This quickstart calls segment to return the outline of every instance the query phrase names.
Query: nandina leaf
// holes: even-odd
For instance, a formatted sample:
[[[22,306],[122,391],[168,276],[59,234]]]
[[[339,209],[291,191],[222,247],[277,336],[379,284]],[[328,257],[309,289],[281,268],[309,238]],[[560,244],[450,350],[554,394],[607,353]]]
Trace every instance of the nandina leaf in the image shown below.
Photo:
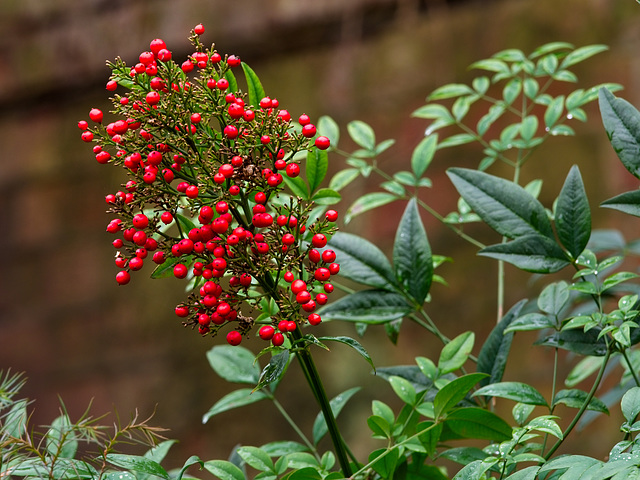
[[[412,171],[416,178],[420,178],[425,172],[433,159],[436,149],[438,141],[438,134],[431,134],[433,135],[426,136],[415,148],[412,155],[411,162]]]
[[[572,408],[581,408],[588,398],[588,393],[578,389],[564,389],[557,392],[552,402],[552,408],[559,404],[564,404]],[[592,397],[587,406],[587,409],[590,410],[602,413],[609,414],[609,411],[606,405],[601,400],[594,396]]]
[[[273,462],[268,454],[257,447],[249,446],[243,446],[237,449],[237,453],[244,461],[247,464],[259,471],[264,472],[273,472],[274,468]]]
[[[249,98],[249,103],[254,106],[258,106],[261,99],[265,96],[265,92],[263,87],[257,75],[251,68],[248,64],[242,62],[241,64],[244,71],[245,77],[247,82]]]
[[[367,211],[387,204],[400,198],[398,196],[390,193],[382,192],[373,192],[364,195],[359,198],[349,207],[345,216],[345,223],[347,223],[356,216]]]
[[[553,239],[553,231],[545,210],[541,203],[522,187],[510,181],[479,171],[460,168],[451,168],[447,172],[456,189],[473,210],[477,214],[492,228],[502,235],[511,239],[530,234],[539,234]]]
[[[640,156],[638,153],[640,150],[640,112],[632,105],[625,100],[614,96],[609,90],[603,87],[599,92],[599,103],[603,124],[613,148],[627,170],[637,178],[640,178]]]
[[[328,247],[334,250],[341,267],[340,274],[344,277],[356,282],[370,286],[390,290],[396,287],[397,283],[390,263],[382,251],[375,245],[362,237],[352,234],[338,232],[330,239]]]
[[[456,434],[465,438],[504,441],[511,439],[512,433],[512,429],[510,425],[500,417],[494,413],[484,409],[476,407],[463,407],[451,411],[447,416],[446,421],[447,427],[451,429]]]
[[[411,296],[417,306],[422,306],[429,292],[433,275],[433,261],[430,247],[425,230],[420,217],[416,199],[412,198],[405,209],[396,233],[393,252],[395,275],[399,282],[404,288],[405,292]]]
[[[123,454],[110,453],[106,455],[106,461],[121,468],[125,468],[132,471],[159,477],[169,480],[170,478],[167,472],[161,465],[154,461],[140,456]]]
[[[304,200],[309,200],[309,192],[307,184],[301,177],[297,177],[291,178],[284,174],[283,179],[284,182],[291,191],[293,195],[299,197]]]
[[[315,193],[311,199],[314,202],[318,205],[332,205],[338,203],[341,199],[341,195],[336,191],[332,189],[328,188],[321,188]],[[309,217],[312,219],[315,217],[311,216]]]
[[[213,475],[221,480],[247,480],[242,470],[232,463],[228,461],[220,460],[213,460],[204,462],[204,468]]]
[[[438,363],[438,368],[441,374],[450,373],[462,367],[467,360],[470,354],[474,344],[475,338],[474,332],[468,331],[459,335],[444,346],[441,352]]]
[[[634,216],[640,217],[640,190],[632,190],[634,191],[625,192],[604,201],[600,204],[602,207],[614,209]]]
[[[326,150],[321,150],[315,147],[308,152],[306,159],[306,175],[309,186],[309,190],[312,195],[325,178],[328,168],[328,154]]]
[[[319,312],[324,320],[341,320],[371,324],[381,324],[402,318],[413,311],[413,307],[409,305],[403,296],[397,293],[384,290],[376,290],[359,291],[344,297],[320,309]]]
[[[336,419],[344,407],[351,397],[361,389],[360,387],[355,387],[343,392],[330,400],[330,407]],[[321,439],[325,436],[328,431],[327,425],[323,414],[321,410],[316,417],[313,426],[312,432],[314,445],[317,445]]]
[[[215,346],[207,352],[207,358],[211,366],[218,375],[229,382],[236,383],[254,384],[258,382],[260,374],[260,367],[255,362],[255,357],[253,353],[243,347],[226,345]]]
[[[484,385],[501,381],[504,373],[514,334],[511,332],[506,332],[507,329],[518,316],[521,310],[526,303],[526,299],[524,299],[514,305],[492,330],[482,347],[478,355],[477,366],[477,371],[491,375],[487,378],[481,380],[480,385]]]
[[[265,366],[262,372],[258,383],[253,391],[255,392],[268,385],[275,382],[279,382],[286,371],[291,357],[291,354],[289,350],[285,350],[280,353],[271,357],[270,363]],[[231,348],[237,348],[236,346]]]
[[[532,234],[519,237],[510,242],[493,245],[480,250],[479,254],[508,262],[525,271],[537,273],[553,273],[558,271],[570,264],[564,252],[552,238],[538,234]]]
[[[260,391],[252,392],[252,389],[245,388],[236,390],[226,395],[212,406],[207,413],[205,413],[202,419],[202,424],[206,423],[212,417],[220,413],[236,408],[254,403],[266,398],[268,398],[266,394]]]
[[[547,406],[547,403],[543,396],[533,387],[527,384],[519,382],[500,382],[487,385],[476,391],[472,396],[487,396],[504,398],[527,404],[536,405]]]
[[[363,148],[370,152],[375,151],[375,134],[371,126],[362,121],[354,120],[347,125],[347,130],[353,141]]]
[[[228,80],[229,84],[228,91],[233,92],[237,91],[238,89],[237,81],[233,72],[230,69],[226,71],[224,77]]]
[[[194,455],[188,458],[179,472],[176,478],[176,480],[181,480],[189,467],[198,464],[200,465],[200,468],[204,468],[204,463],[199,457]]]
[[[484,373],[471,373],[457,378],[446,385],[439,390],[434,399],[434,409],[436,420],[450,411],[460,402],[465,398],[477,383],[488,375]]]
[[[600,329],[593,328],[587,331],[578,330],[574,329],[557,332],[534,343],[536,344],[559,348],[577,353],[581,355],[604,356],[607,350],[607,346],[604,337],[599,337]]]
[[[54,420],[48,430],[46,436],[46,447],[49,454],[54,455],[60,458],[74,458],[78,447],[78,442],[68,415],[65,412]]]
[[[578,167],[575,164],[570,170],[563,187],[558,198],[555,215],[555,221],[557,229],[558,238],[574,259],[578,258],[586,246],[590,237],[591,231],[591,214],[586,193]]]
[[[563,69],[583,61],[592,56],[601,52],[608,50],[608,47],[605,45],[600,45],[596,44],[594,45],[590,45],[578,48],[571,52],[563,59],[559,68]]]

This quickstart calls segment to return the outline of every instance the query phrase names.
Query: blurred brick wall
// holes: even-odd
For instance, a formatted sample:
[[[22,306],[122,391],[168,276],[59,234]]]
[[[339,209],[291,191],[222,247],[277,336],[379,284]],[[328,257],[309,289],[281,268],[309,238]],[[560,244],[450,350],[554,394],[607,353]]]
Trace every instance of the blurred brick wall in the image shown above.
[[[582,1],[520,0],[461,2],[393,0],[147,1],[3,0],[0,6],[0,251],[5,254],[0,271],[0,368],[26,371],[31,380],[25,393],[36,400],[36,421],[49,422],[57,412],[58,393],[77,417],[93,397],[96,415],[117,407],[124,419],[137,406],[146,414],[157,405],[157,423],[172,428],[171,436],[183,440],[175,461],[177,465],[193,453],[205,458],[224,456],[237,441],[261,443],[276,438],[282,423],[272,407],[259,404],[200,426],[200,417],[229,388],[209,370],[203,354],[214,344],[180,328],[171,308],[181,297],[182,284],[177,281],[147,281],[143,269],[126,288],[117,288],[103,199],[120,181],[119,172],[96,164],[75,125],[93,106],[107,108],[105,60],[119,55],[131,63],[155,36],[163,38],[177,56],[188,52],[187,32],[199,21],[206,25],[205,41],[214,41],[221,51],[241,55],[259,73],[267,91],[294,114],[332,115],[342,124],[360,118],[374,124],[379,139],[398,138],[398,144],[380,161],[394,170],[407,163],[424,130],[424,122],[408,117],[430,91],[444,83],[469,79],[467,64],[510,46],[528,51],[547,41],[564,40],[575,44],[608,43],[612,50],[579,68],[585,85],[614,80],[628,86],[624,97],[640,105],[638,46],[640,8],[633,2]],[[596,109],[589,110],[594,122],[578,127],[579,137],[564,141],[548,162],[559,158],[567,165],[581,161],[586,184],[599,185],[591,200],[595,205],[628,178],[612,175],[605,161],[612,156],[598,122]],[[459,243],[439,234],[431,219],[426,219],[435,253],[460,256],[444,275],[460,289],[473,289],[472,276],[494,266],[489,260],[476,260],[474,251],[451,252]],[[460,319],[448,327],[452,336],[479,319],[468,312],[485,312],[492,319],[493,297],[459,302],[460,291],[441,288],[433,308],[440,307],[444,319]],[[320,367],[329,378],[332,394],[368,378],[368,365],[354,361],[352,354],[336,349],[330,355],[320,353]],[[430,342],[415,346],[411,335],[401,335],[401,348],[392,349],[374,332],[364,339],[378,365],[413,360],[411,356],[429,354]],[[388,244],[395,230],[399,211],[385,210],[386,225],[365,217],[346,228]],[[443,157],[434,168],[432,180],[441,187],[428,193],[442,212],[456,201],[443,174],[447,159]],[[344,420],[365,443],[368,436],[362,425],[371,398],[361,395],[362,412]],[[282,402],[291,405],[298,389],[294,378],[282,385]],[[372,185],[355,184],[341,209]],[[370,389],[388,391],[379,379],[372,379]],[[514,301],[526,292],[526,285],[512,293]],[[549,196],[560,187],[551,183],[544,190]],[[304,409],[317,411],[309,396]],[[477,164],[472,152],[467,152],[469,165]]]

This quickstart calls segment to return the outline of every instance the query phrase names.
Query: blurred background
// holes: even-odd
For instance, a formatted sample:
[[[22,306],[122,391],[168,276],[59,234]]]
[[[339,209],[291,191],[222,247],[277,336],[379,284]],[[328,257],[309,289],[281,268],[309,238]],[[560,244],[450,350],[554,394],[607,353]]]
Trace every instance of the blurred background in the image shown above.
[[[604,42],[610,50],[574,68],[584,88],[603,82],[619,82],[626,87],[619,95],[640,106],[640,6],[634,0],[260,0],[82,0],[0,0],[0,250],[4,255],[0,269],[0,370],[24,371],[30,379],[23,393],[34,401],[34,423],[47,424],[58,414],[60,397],[76,419],[91,401],[94,416],[116,410],[124,420],[137,408],[144,417],[156,410],[153,424],[169,428],[168,437],[179,439],[168,465],[177,466],[194,453],[204,459],[225,458],[236,443],[259,445],[275,439],[296,438],[271,405],[262,403],[220,415],[202,426],[201,417],[224,394],[235,389],[213,374],[204,355],[216,342],[181,328],[172,307],[183,298],[181,281],[149,281],[146,268],[125,287],[117,287],[104,195],[119,188],[119,171],[96,164],[76,125],[94,107],[109,109],[105,60],[120,56],[131,65],[155,37],[163,38],[177,59],[191,53],[187,37],[197,23],[205,24],[204,44],[215,42],[219,52],[238,55],[258,72],[267,93],[295,116],[331,115],[342,127],[342,147],[349,148],[345,125],[358,118],[374,126],[378,140],[394,138],[399,141],[379,161],[391,172],[405,168],[427,124],[409,116],[438,85],[474,78],[466,66],[505,48],[518,48],[528,53],[545,42],[566,41],[578,46]],[[433,251],[456,259],[439,271],[451,286],[434,285],[429,313],[447,335],[455,336],[471,326],[487,334],[495,320],[495,295],[475,286],[495,281],[496,262],[483,258],[434,220],[424,217]],[[579,163],[593,206],[613,194],[636,187],[632,177],[619,167],[602,129],[596,105],[590,105],[588,124],[574,124],[576,137],[549,140],[523,181],[527,182],[552,167],[559,173],[544,184],[541,199],[550,206],[571,164]],[[373,376],[368,365],[347,348],[334,347],[332,352],[315,355],[331,397],[354,385],[366,385],[340,417],[355,452],[364,454],[372,444],[365,421],[374,394],[397,406],[387,383]],[[437,357],[442,346],[405,323],[397,346],[390,345],[381,329],[371,329],[362,340],[377,366],[412,362],[415,355]],[[429,172],[435,187],[422,195],[444,215],[455,208],[457,197],[443,171],[450,165],[477,166],[482,153],[469,147],[438,155]],[[388,251],[404,204],[398,203],[340,227],[369,238]],[[317,409],[294,365],[280,389],[280,399],[308,429]],[[523,336],[513,354],[532,383],[542,376],[551,357],[545,349],[530,347],[533,337]],[[535,295],[542,286],[508,267],[507,308],[523,297]],[[351,185],[338,209],[344,211],[358,195],[377,188],[378,179]],[[321,325],[321,333],[356,335],[351,325]],[[625,217],[595,213],[594,226],[609,227]],[[576,437],[586,450],[601,454],[597,439]],[[334,157],[331,172],[344,168],[342,159]],[[506,380],[524,373],[508,369]],[[256,350],[263,345],[249,341],[242,344]],[[627,221],[630,236],[639,224]],[[619,422],[614,414],[603,422]]]

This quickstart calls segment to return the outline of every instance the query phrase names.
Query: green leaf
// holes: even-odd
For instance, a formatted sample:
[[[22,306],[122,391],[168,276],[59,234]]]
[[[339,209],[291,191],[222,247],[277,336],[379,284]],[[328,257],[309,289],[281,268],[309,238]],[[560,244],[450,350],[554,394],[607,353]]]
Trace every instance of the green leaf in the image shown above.
[[[498,458],[492,457],[488,457],[487,460],[477,460],[464,466],[453,478],[453,480],[485,480],[485,474],[492,466],[498,462]]]
[[[577,353],[581,355],[602,356],[606,355],[607,347],[604,338],[599,338],[599,330],[594,328],[585,332],[581,330],[564,330],[553,334],[536,342],[536,344],[559,348]]]
[[[267,453],[271,457],[281,457],[290,453],[295,452],[303,452],[308,451],[308,447],[298,442],[290,441],[274,441],[261,446],[261,450]]]
[[[310,199],[318,205],[332,205],[338,203],[341,199],[341,195],[336,191],[332,189],[328,188],[322,188],[317,191]]]
[[[640,218],[640,190],[635,190],[620,194],[604,201],[600,204],[602,207],[609,208],[623,212]]]
[[[476,62],[469,66],[470,69],[479,69],[501,73],[510,73],[509,67],[506,63],[500,60],[494,59],[485,59]]]
[[[561,63],[560,68],[563,69],[583,61],[592,56],[609,49],[606,45],[588,45],[590,46],[581,47],[571,52],[565,57]]]
[[[46,447],[47,451],[51,456],[61,458],[74,458],[78,447],[78,442],[72,425],[67,414],[63,413],[53,421],[46,435]]]
[[[286,175],[283,175],[283,181],[295,196],[302,198],[304,200],[309,200],[309,190],[306,182],[300,176],[292,178]]]
[[[106,455],[106,461],[116,466],[141,473],[155,476],[169,480],[170,478],[165,469],[158,463],[150,459],[134,455],[110,453]]]
[[[480,381],[488,375],[484,373],[472,373],[460,377],[453,380],[439,390],[434,399],[434,410],[436,421],[443,415],[447,414],[461,401],[466,397],[474,386]]]
[[[535,98],[539,90],[539,85],[537,81],[533,78],[525,78],[523,81],[523,89],[525,96],[531,99]]]
[[[552,401],[552,408],[559,404],[564,404],[572,408],[581,408],[587,400],[588,396],[587,392],[577,389],[571,389],[567,390],[559,390]],[[602,401],[595,397],[592,397],[587,406],[588,410],[609,414],[609,411],[606,405]]]
[[[261,373],[259,381],[253,391],[256,391],[271,383],[279,381],[286,371],[289,364],[290,356],[291,354],[289,350],[285,350],[280,353],[272,357],[269,363],[265,367]],[[236,346],[231,348],[237,348]]]
[[[484,95],[490,87],[490,81],[488,77],[485,76],[475,77],[472,83],[474,90],[481,95]]]
[[[547,403],[543,396],[533,387],[527,384],[519,382],[502,382],[483,386],[471,396],[486,396],[504,398],[516,401],[525,404],[547,406]]]
[[[640,387],[633,387],[626,392],[622,398],[621,403],[621,407],[623,415],[627,421],[630,424],[636,421],[637,417],[640,413]]]
[[[254,403],[269,397],[264,393],[259,391],[253,392],[251,388],[236,390],[226,395],[213,405],[207,413],[203,415],[202,423],[206,423],[212,417],[220,413],[243,406]]]
[[[319,118],[317,125],[317,129],[320,134],[329,138],[333,148],[337,147],[340,137],[340,132],[339,127],[335,120],[329,116],[324,115]]]
[[[376,145],[375,138],[375,134],[371,126],[364,122],[356,120],[349,123],[347,126],[348,133],[356,144],[369,151],[374,151]]]
[[[565,385],[568,387],[572,387],[577,385],[597,371],[602,365],[603,359],[600,357],[587,356],[580,361],[570,372],[565,380]]]
[[[541,416],[533,419],[526,425],[527,429],[540,431],[541,432],[550,434],[560,439],[563,437],[562,430],[554,419],[558,417],[548,416]]]
[[[390,450],[384,449],[380,449],[373,452],[369,455],[368,460],[371,464],[371,468],[376,472],[384,479],[392,479],[400,455],[399,451],[399,447],[395,446]]]
[[[296,470],[289,475],[283,478],[283,480],[322,480],[322,475],[318,471],[317,467],[305,467]]]
[[[549,129],[555,125],[561,117],[564,110],[564,95],[559,96],[554,98],[548,106],[545,112],[544,117],[545,126]]]
[[[343,392],[330,400],[330,406],[334,416],[336,419],[338,417],[343,408],[352,396],[360,390],[360,387],[355,387]],[[323,414],[321,411],[316,417],[313,426],[312,432],[314,445],[317,445],[322,438],[327,434],[328,430],[326,422]]]
[[[501,441],[511,440],[512,435],[512,429],[510,425],[500,417],[494,413],[484,409],[475,407],[466,407],[453,410],[447,415],[446,422],[447,426],[456,434],[465,438]]]
[[[370,429],[374,435],[374,437],[385,438],[390,438],[391,434],[391,426],[384,418],[374,415],[367,418],[367,424]]]
[[[558,315],[565,306],[569,299],[569,285],[564,281],[561,281],[552,283],[545,287],[539,296],[537,302],[538,307],[544,312],[553,315]]]
[[[479,352],[476,367],[478,372],[487,374],[490,376],[480,381],[480,385],[485,385],[489,383],[496,383],[501,381],[505,370],[514,334],[506,330],[518,316],[521,310],[526,303],[526,300],[521,300],[512,307],[503,317],[493,329]]]
[[[438,143],[437,148],[440,149],[450,147],[457,146],[465,144],[470,143],[476,140],[476,136],[471,134],[465,133],[459,133],[461,134],[456,134],[448,137]]]
[[[591,233],[591,215],[588,201],[580,173],[579,168],[575,165],[571,167],[558,198],[555,213],[555,219],[557,230],[558,238],[574,259],[580,255],[588,243]]]
[[[616,153],[627,170],[637,178],[640,178],[640,155],[637,154],[640,150],[640,112],[628,102],[620,98],[616,98],[610,91],[605,88],[601,88],[599,92],[599,104],[603,123],[610,141]]]
[[[537,132],[538,128],[538,118],[534,115],[530,115],[525,117],[521,123],[520,134],[522,138],[526,141],[531,141],[534,137]]]
[[[412,170],[416,178],[420,178],[425,172],[431,163],[433,159],[437,147],[438,139],[437,133],[424,137],[421,142],[417,145],[412,154],[411,163]]]
[[[348,168],[340,171],[335,174],[332,178],[329,184],[329,188],[337,191],[341,190],[348,185],[354,180],[360,176],[360,171],[356,168]]]
[[[341,320],[371,324],[381,324],[402,318],[410,313],[413,309],[407,302],[401,294],[384,290],[362,290],[339,299],[339,300],[328,305],[319,310],[319,312],[324,320]]]
[[[504,114],[506,110],[506,106],[502,104],[497,104],[490,107],[488,112],[478,121],[476,128],[477,132],[479,136],[483,136],[488,130],[494,122]]]
[[[474,332],[468,331],[459,335],[444,346],[441,352],[438,363],[438,368],[441,374],[451,373],[457,370],[463,366],[467,360],[474,346],[475,336]]]
[[[253,353],[246,348],[238,346],[223,345],[221,346],[215,346],[207,352],[207,358],[212,368],[219,376],[228,381],[233,383],[256,384],[260,376],[260,369],[259,365],[255,363],[255,357]]]
[[[232,463],[224,460],[213,460],[204,462],[204,469],[206,470],[216,477],[222,480],[246,480],[242,470]]]
[[[399,198],[395,195],[384,192],[373,192],[362,196],[351,205],[347,211],[345,218],[345,223],[347,223],[356,216],[373,209],[387,204]]]
[[[228,91],[232,92],[236,92],[238,90],[238,86],[236,78],[233,72],[229,68],[225,73],[224,77],[228,80],[229,84]]]
[[[429,292],[433,275],[433,261],[430,247],[425,230],[420,217],[416,199],[412,198],[405,209],[396,233],[393,251],[393,259],[396,278],[403,287],[405,292],[411,296],[417,306],[422,306]]]
[[[389,289],[397,285],[391,265],[382,251],[375,245],[362,237],[348,233],[338,232],[329,240],[329,247],[334,250],[341,267],[341,275],[354,281],[368,286]]]
[[[389,406],[382,402],[378,400],[372,400],[372,411],[374,415],[382,418],[390,425],[394,424],[395,418],[393,411]]]
[[[245,76],[248,88],[249,100],[250,105],[258,106],[261,99],[265,97],[265,92],[263,87],[256,73],[244,62],[242,62],[241,65],[243,69]]]
[[[183,466],[179,472],[175,480],[182,480],[182,479],[188,468],[194,465],[199,464],[200,468],[204,468],[204,463],[199,457],[195,456],[190,456],[185,462]],[[125,479],[120,479],[123,480]]]
[[[566,257],[564,252],[553,239],[539,234],[523,235],[510,242],[493,245],[480,250],[477,254],[508,262],[523,270],[536,273],[553,273],[558,271],[570,264]]]
[[[182,263],[186,265],[190,264],[193,258],[192,256],[183,257],[185,256],[176,257],[170,256],[172,257],[167,258],[163,264],[157,265],[151,275],[151,279],[170,278],[174,278],[174,268],[177,264]]]
[[[511,105],[516,99],[520,94],[522,90],[522,81],[519,77],[515,77],[508,82],[503,89],[503,99],[507,105]]]
[[[536,480],[538,477],[538,472],[541,467],[535,466],[530,466],[516,472],[508,476],[505,480]]]
[[[566,42],[550,42],[539,47],[531,54],[527,57],[532,60],[552,52],[559,50],[573,49],[575,47],[571,44]]]
[[[411,406],[415,406],[416,398],[416,392],[414,388],[411,383],[407,380],[401,377],[397,376],[391,376],[389,379],[389,383],[396,394],[402,401]]]
[[[477,214],[492,228],[502,235],[510,238],[514,238],[529,234],[538,234],[553,238],[553,231],[543,205],[523,188],[510,181],[480,171],[458,168],[450,168],[447,173],[457,190],[473,210]]]
[[[326,150],[321,150],[317,148],[313,148],[307,153],[306,170],[306,175],[309,186],[309,190],[312,194],[316,190],[325,178],[328,168],[328,154]]]
[[[26,431],[27,419],[27,400],[17,400],[11,407],[8,413],[4,414],[2,418],[3,422],[2,429],[2,433],[8,437],[21,438]]]
[[[427,101],[439,100],[456,97],[469,94],[473,94],[474,92],[468,85],[462,84],[448,84],[438,88],[434,91],[427,97]]]
[[[344,344],[352,348],[366,360],[373,369],[375,371],[376,370],[372,360],[368,352],[359,342],[352,338],[347,336],[327,336],[323,337],[319,337],[318,340],[324,342],[332,341]]]
[[[537,313],[529,313],[521,316],[514,320],[506,331],[509,332],[538,330],[555,327],[555,323],[552,318],[547,315]]]
[[[245,463],[257,470],[263,472],[273,472],[274,468],[273,462],[268,454],[259,448],[250,446],[244,446],[237,449],[238,455],[243,459]]]
[[[439,104],[427,104],[414,111],[411,115],[418,118],[433,119],[442,127],[455,123],[455,120],[447,108]]]

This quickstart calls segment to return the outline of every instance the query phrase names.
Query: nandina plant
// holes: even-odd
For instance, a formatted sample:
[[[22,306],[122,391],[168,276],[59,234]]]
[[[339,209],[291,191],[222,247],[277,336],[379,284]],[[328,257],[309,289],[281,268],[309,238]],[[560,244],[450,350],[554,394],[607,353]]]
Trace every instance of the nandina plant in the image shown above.
[[[240,389],[217,402],[204,418],[266,398],[278,405],[274,391],[295,355],[322,410],[310,438],[283,412],[303,441],[239,447],[230,461],[190,458],[176,477],[181,478],[188,466],[199,464],[220,479],[244,479],[257,470],[256,478],[323,479],[348,478],[451,478],[443,459],[463,464],[453,479],[634,478],[640,474],[637,437],[640,400],[637,274],[624,262],[634,247],[617,234],[592,230],[590,206],[577,164],[570,169],[554,204],[546,207],[537,199],[542,181],[520,186],[521,171],[543,141],[574,133],[568,122],[587,119],[583,106],[599,97],[605,130],[624,165],[636,178],[640,169],[640,112],[612,94],[617,84],[598,85],[559,93],[564,85],[577,81],[570,67],[607,49],[599,45],[576,48],[566,43],[549,43],[528,54],[511,48],[472,65],[482,72],[470,85],[455,84],[439,87],[413,115],[429,121],[411,159],[411,171],[388,172],[379,168],[376,157],[394,145],[390,139],[377,144],[374,130],[361,120],[350,123],[346,130],[360,149],[354,152],[338,150],[339,127],[325,116],[314,125],[305,114],[295,124],[275,100],[266,96],[256,74],[235,55],[222,55],[200,42],[204,29],[200,24],[192,31],[193,54],[179,65],[161,40],[154,40],[133,68],[116,60],[106,89],[114,92],[114,120],[106,124],[103,113],[95,109],[79,124],[84,141],[93,142],[97,162],[123,166],[130,178],[121,191],[106,197],[113,218],[106,229],[115,234],[117,282],[123,286],[146,263],[157,263],[151,277],[175,276],[188,282],[188,297],[175,308],[179,319],[202,335],[225,335],[229,346],[215,346],[208,354],[213,368],[226,380],[256,387]],[[441,353],[432,359],[418,354],[415,365],[377,367],[377,375],[387,380],[399,399],[400,411],[374,398],[367,425],[381,445],[363,460],[352,455],[334,419],[357,388],[328,401],[309,349],[332,340],[348,344],[371,362],[362,345],[347,337],[316,338],[300,329],[327,320],[353,322],[361,336],[371,325],[382,324],[391,340],[397,340],[404,319],[412,320],[443,342]],[[448,257],[433,255],[419,210],[425,210],[499,263],[497,325],[477,350],[475,332],[456,332],[430,314],[432,283],[445,280],[434,272]],[[336,211],[325,209],[340,198],[338,192],[358,176],[382,175],[384,191],[364,195],[348,210],[347,219],[393,201],[406,201],[390,260],[369,239],[335,231]],[[444,216],[419,197],[423,187],[433,186],[426,174],[438,150],[474,142],[484,147],[477,169],[450,168],[447,173],[461,196],[455,211]],[[555,366],[549,375],[550,399],[525,381],[502,381],[517,331],[538,330]],[[579,423],[589,429],[590,414],[606,414],[619,404],[624,417],[623,434],[606,461],[581,455],[556,455]],[[524,299],[507,309],[503,299],[507,285],[504,262],[538,275],[574,270],[563,279],[551,281],[532,300]],[[638,192],[626,192],[602,204],[640,217]],[[482,221],[497,233],[496,243],[487,247],[464,230],[464,225]],[[238,344],[251,335],[268,342],[258,355],[272,354],[268,364],[261,372],[252,353]],[[332,178],[328,189],[320,188],[326,173],[329,150],[346,157],[347,167]],[[331,303],[326,303],[340,274],[365,286]],[[559,376],[559,363],[582,357],[564,381]],[[514,168],[510,179],[492,174],[491,167],[501,162]],[[328,431],[336,454],[318,452],[318,442]],[[494,411],[497,402],[514,402],[510,419]],[[243,71],[248,93],[240,91],[234,71]],[[601,393],[604,378],[619,375],[611,389]],[[152,462],[137,463],[138,472],[150,473]],[[573,409],[566,420],[560,416],[560,405]]]

